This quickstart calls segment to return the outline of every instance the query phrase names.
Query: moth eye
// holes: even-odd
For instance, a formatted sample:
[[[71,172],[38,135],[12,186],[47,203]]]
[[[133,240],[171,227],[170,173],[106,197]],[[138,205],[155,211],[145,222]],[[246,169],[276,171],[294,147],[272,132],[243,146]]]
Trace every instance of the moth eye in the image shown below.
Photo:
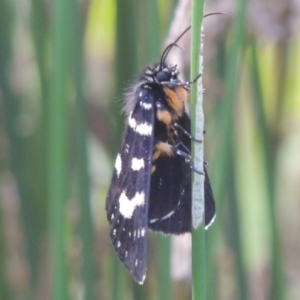
[[[171,74],[164,71],[159,71],[156,76],[158,81],[161,82],[166,82],[170,81],[171,77]]]

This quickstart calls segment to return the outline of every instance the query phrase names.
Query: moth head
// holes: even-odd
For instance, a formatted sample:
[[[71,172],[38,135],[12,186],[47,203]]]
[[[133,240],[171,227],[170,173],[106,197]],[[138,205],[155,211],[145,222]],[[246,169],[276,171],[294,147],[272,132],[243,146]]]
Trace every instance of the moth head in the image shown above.
[[[177,65],[170,67],[164,64],[164,65],[159,64],[159,68],[156,74],[156,79],[159,83],[164,82],[170,82],[177,81],[179,72],[177,68]]]
[[[162,64],[161,62],[153,65],[149,65],[145,71],[140,78],[142,79],[139,81],[140,85],[147,84],[151,83],[160,85],[172,84],[176,82],[179,82],[178,75],[179,75],[179,71],[177,67],[177,65],[171,66],[170,66],[165,63]]]

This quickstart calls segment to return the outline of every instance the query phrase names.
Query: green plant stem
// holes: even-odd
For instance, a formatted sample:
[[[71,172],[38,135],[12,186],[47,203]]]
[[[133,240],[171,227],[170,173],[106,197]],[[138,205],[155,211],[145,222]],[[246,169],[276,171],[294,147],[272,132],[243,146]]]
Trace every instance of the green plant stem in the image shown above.
[[[216,177],[216,194],[217,198],[220,198],[225,188],[227,175],[226,170],[228,167],[228,161],[230,145],[227,138],[232,132],[232,116],[235,97],[236,83],[238,76],[238,65],[240,49],[242,44],[246,6],[247,0],[241,0],[238,5],[237,12],[233,29],[233,35],[226,66],[225,81],[226,90],[224,98],[223,105],[221,109],[222,113],[222,117],[220,121],[220,128],[222,128],[219,151],[223,155],[219,155],[215,165],[218,167],[218,172],[214,172],[219,175]]]
[[[202,217],[202,224],[197,230],[193,228],[192,235],[192,295],[194,300],[206,299],[206,283],[205,234],[203,222],[204,210],[204,180],[203,176],[193,174],[192,211],[192,223],[197,226]],[[192,3],[192,19],[191,54],[191,79],[196,78],[200,71],[202,74],[202,66],[200,66],[199,55],[202,55],[201,50],[201,27],[203,15],[204,1],[194,0]],[[202,99],[202,78],[200,78],[197,84],[192,85],[191,94],[191,129],[192,135],[203,140],[203,122]],[[192,143],[192,156],[196,168],[203,172],[203,143],[197,145],[198,149],[196,154],[195,143]],[[200,96],[198,100],[198,95]]]
[[[158,295],[157,299],[160,300],[169,300],[174,299],[173,295],[172,294],[172,283],[170,273],[170,269],[171,269],[170,265],[171,261],[170,262],[171,248],[170,237],[161,236],[157,236],[155,240],[156,245],[158,245],[157,250],[157,258],[158,266],[157,270],[158,270],[157,274],[158,282]]]
[[[79,3],[73,2],[72,25],[73,38],[72,38],[74,53],[72,66],[74,66],[74,85],[76,89],[76,126],[77,148],[78,158],[77,162],[78,166],[78,178],[77,176],[79,193],[80,216],[79,232],[82,243],[82,258],[83,260],[81,272],[84,285],[84,299],[92,300],[96,298],[96,288],[95,253],[95,237],[92,219],[90,188],[89,167],[87,144],[87,109],[83,89],[84,75],[83,56],[83,52],[85,25],[85,18],[81,18],[81,12]]]
[[[224,85],[225,89],[225,93],[220,109],[218,128],[220,128],[219,134],[218,153],[214,162],[214,193],[217,204],[217,211],[221,212],[224,205],[224,197],[228,183],[228,170],[230,169],[229,160],[231,147],[229,138],[227,138],[233,134],[233,117],[236,88],[236,84],[238,77],[238,67],[240,50],[242,45],[243,39],[245,16],[247,4],[247,0],[242,0],[237,3],[236,13],[233,26],[231,43],[227,52],[228,54],[226,58],[225,80]],[[217,230],[213,228],[211,239],[212,243],[215,244]],[[212,297],[215,290],[214,289],[215,283],[210,286],[209,296]]]
[[[264,102],[257,59],[256,46],[253,41],[250,46],[252,79],[253,85],[255,111],[257,112],[258,128],[261,138],[264,167],[268,200],[269,210],[270,224],[272,243],[271,248],[272,254],[272,258],[271,262],[272,266],[272,277],[271,298],[276,300],[285,299],[285,288],[281,248],[279,236],[278,227],[276,220],[276,159],[277,155],[276,150],[277,149],[276,140],[274,137],[279,131],[273,129],[273,131],[269,130],[267,122],[267,118],[264,106]],[[276,117],[279,117],[276,121],[280,124],[280,117],[277,110]],[[282,83],[285,76],[283,76],[278,82]],[[277,130],[278,125],[274,126]],[[280,96],[284,99],[283,94]]]
[[[68,94],[67,90],[70,71],[70,48],[69,39],[71,35],[70,20],[70,13],[72,5],[69,0],[64,1],[54,0],[53,57],[53,78],[51,93],[47,109],[48,117],[48,181],[50,229],[52,247],[51,248],[53,267],[52,279],[53,281],[53,292],[52,299],[63,300],[68,299],[67,270],[66,265],[67,261],[65,247],[65,234],[66,230],[65,213],[65,205],[68,192],[67,165],[67,123],[68,117],[67,104]]]
[[[231,134],[228,138],[230,146],[229,157],[229,163],[230,167],[227,171],[230,173],[230,177],[228,181],[228,198],[230,199],[229,204],[229,238],[230,242],[235,258],[236,263],[237,281],[237,289],[239,294],[238,298],[245,300],[249,299],[245,261],[242,249],[240,218],[238,206],[236,171],[236,164],[235,157],[237,156],[235,150],[235,135]]]

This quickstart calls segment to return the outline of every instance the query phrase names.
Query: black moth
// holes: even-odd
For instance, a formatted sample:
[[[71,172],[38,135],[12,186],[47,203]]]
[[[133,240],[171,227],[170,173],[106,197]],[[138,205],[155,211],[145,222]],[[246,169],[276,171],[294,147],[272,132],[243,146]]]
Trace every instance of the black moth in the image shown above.
[[[188,98],[189,86],[199,78],[191,82],[183,82],[178,79],[179,72],[176,65],[170,66],[166,64],[166,57],[172,48],[189,28],[175,41],[168,46],[163,53],[159,63],[148,66],[135,83],[127,94],[125,108],[127,115],[127,123],[121,148],[117,156],[113,175],[106,201],[107,218],[110,224],[110,235],[113,245],[118,256],[139,284],[143,284],[146,276],[147,264],[147,228],[167,234],[182,234],[191,231],[191,173],[194,169],[190,154],[192,136],[190,134],[190,119],[185,109],[185,104]],[[206,229],[212,222],[215,215],[215,206],[211,186],[204,165],[205,175],[205,221]]]

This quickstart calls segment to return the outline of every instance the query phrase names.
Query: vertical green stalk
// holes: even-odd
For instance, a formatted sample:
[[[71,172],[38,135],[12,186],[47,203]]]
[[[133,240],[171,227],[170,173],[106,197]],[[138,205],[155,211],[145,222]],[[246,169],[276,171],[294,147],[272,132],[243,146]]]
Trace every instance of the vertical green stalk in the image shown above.
[[[31,215],[28,221],[35,224],[39,224],[37,233],[31,230],[31,234],[35,240],[32,239],[30,249],[34,244],[37,249],[33,254],[33,263],[31,263],[32,273],[32,281],[36,290],[41,281],[39,278],[41,270],[40,261],[37,257],[37,252],[40,259],[42,257],[41,247],[47,227],[48,200],[47,197],[47,162],[46,158],[47,152],[47,135],[45,134],[47,124],[46,113],[49,94],[49,48],[47,43],[49,39],[49,22],[46,21],[47,12],[44,8],[43,1],[37,0],[31,0],[31,10],[30,14],[31,30],[31,35],[33,43],[38,71],[40,87],[35,92],[41,106],[41,113],[39,117],[39,124],[33,139],[28,144],[28,152],[29,152],[27,164],[29,164],[28,172],[30,172],[31,182],[30,187],[33,181],[38,188],[30,198],[30,202],[34,209],[34,214],[37,221],[33,222]],[[29,190],[33,190],[31,187]]]
[[[67,163],[67,127],[68,115],[67,106],[68,92],[67,92],[70,67],[70,48],[69,39],[71,34],[70,21],[72,8],[70,0],[54,0],[53,48],[53,67],[51,93],[47,108],[48,118],[48,172],[49,216],[51,240],[52,268],[53,292],[52,299],[63,300],[68,299],[67,270],[67,261],[65,249],[65,234],[66,230],[65,215],[65,207],[68,190]]]
[[[251,65],[254,99],[256,108],[259,132],[261,137],[263,160],[266,180],[269,209],[271,235],[272,239],[272,257],[271,261],[272,267],[272,283],[270,297],[273,299],[285,299],[285,289],[282,259],[281,247],[279,238],[278,225],[276,221],[276,158],[277,157],[276,144],[272,143],[272,136],[275,141],[273,134],[278,134],[277,130],[272,131],[268,128],[266,115],[264,105],[264,101],[262,91],[255,44],[252,41],[251,46]],[[284,80],[284,76],[280,81],[280,84],[275,86],[281,85]],[[278,124],[280,124],[280,118],[276,119]],[[284,99],[283,94],[280,99]]]
[[[238,299],[242,299],[245,300],[249,299],[249,295],[247,281],[247,277],[244,257],[242,249],[240,218],[239,214],[237,194],[236,177],[236,163],[235,156],[236,158],[235,145],[235,135],[233,134],[228,137],[230,150],[229,151],[229,168],[227,172],[230,176],[228,183],[228,197],[230,200],[228,204],[229,208],[229,241],[231,245],[235,257],[237,278],[236,278],[238,294]]]
[[[36,226],[39,221],[39,214],[36,213],[35,197],[35,193],[31,187],[32,179],[34,180],[35,173],[33,172],[34,166],[29,163],[31,155],[34,151],[30,146],[30,138],[26,137],[21,133],[20,122],[22,111],[20,103],[21,95],[15,92],[14,87],[11,83],[12,78],[10,70],[11,66],[13,50],[12,49],[14,38],[14,30],[15,24],[14,19],[15,15],[14,8],[14,4],[10,1],[0,1],[0,89],[2,104],[3,104],[2,111],[5,123],[6,136],[8,143],[8,154],[12,172],[16,180],[17,186],[17,191],[20,198],[20,212],[22,219],[23,230],[26,247],[26,257],[28,260],[30,272],[30,285],[33,286],[37,280],[37,276],[39,249],[39,244],[41,233],[41,226]]]
[[[218,150],[214,164],[214,194],[218,204],[217,208],[217,212],[222,210],[224,203],[224,194],[225,196],[228,182],[228,171],[230,168],[229,162],[231,145],[229,137],[233,134],[233,116],[236,88],[236,84],[238,77],[238,67],[240,51],[243,41],[245,16],[247,4],[247,0],[242,0],[237,3],[236,13],[233,26],[231,43],[227,52],[226,60],[225,81],[224,83],[225,93],[220,109],[219,119],[220,119],[218,126],[220,129],[219,135],[220,139],[217,146]],[[210,285],[209,297],[212,297],[215,285]],[[214,235],[210,238],[213,242],[216,238],[216,231],[215,228],[211,233]],[[238,267],[238,271],[243,269]],[[241,276],[241,274],[237,274],[237,276]]]
[[[193,299],[196,300],[206,299],[206,287],[205,244],[205,236],[203,216],[204,216],[204,182],[203,177],[192,172],[193,176],[192,208],[193,224],[194,226],[194,216],[196,212],[202,214],[202,224],[199,229],[192,230],[192,291]],[[202,55],[201,50],[201,27],[203,15],[204,1],[194,0],[192,3],[192,10],[191,61],[191,79],[196,78],[200,70],[202,74],[202,66],[200,66],[199,55]],[[191,94],[191,129],[192,135],[199,139],[203,140],[203,122],[202,99],[202,81],[200,77],[197,84],[192,85]],[[192,143],[192,156],[195,163],[195,167],[203,171],[203,143],[197,145],[200,151],[195,154],[195,143]],[[196,205],[200,208],[195,211]],[[196,98],[198,94],[200,97]]]
[[[4,299],[8,300],[12,299],[12,297],[7,280],[7,276],[6,272],[7,268],[6,263],[7,265],[6,256],[6,248],[4,243],[5,241],[4,233],[3,214],[1,207],[0,208],[0,246],[1,244],[0,251],[0,299]],[[2,199],[0,197],[0,203]]]
[[[222,108],[222,117],[220,121],[220,128],[222,128],[222,134],[220,134],[221,139],[220,142],[219,153],[223,155],[218,155],[215,165],[218,169],[218,172],[214,172],[219,176],[216,176],[216,197],[220,199],[225,188],[227,175],[226,170],[228,167],[228,161],[230,146],[228,142],[228,136],[232,134],[232,116],[235,97],[236,86],[235,84],[238,77],[238,67],[239,55],[243,39],[244,26],[246,7],[247,0],[241,0],[238,4],[238,6],[233,29],[232,41],[227,59],[225,78],[226,82],[225,83],[226,90]]]
[[[135,0],[129,0],[125,1],[121,0],[116,0],[116,39],[115,52],[115,78],[116,82],[115,86],[116,94],[116,98],[122,96],[127,85],[126,83],[130,80],[134,79],[138,70],[138,49],[139,41],[137,33],[138,23],[137,16],[137,12]],[[114,135],[111,135],[110,144],[112,152],[115,156],[119,148],[120,144],[115,141],[121,141],[124,128],[123,118],[120,117],[121,105],[119,101],[115,101],[115,97],[111,102],[111,118],[108,120],[114,129]]]
[[[48,25],[45,21],[46,15],[42,1],[38,0],[31,0],[31,27],[33,40],[35,48],[35,51],[41,86],[41,98],[42,102],[41,103],[43,107],[46,103],[47,97],[49,96],[48,91],[49,85],[48,87],[47,66],[47,39],[49,36],[47,25]]]
[[[158,286],[158,295],[157,299],[162,300],[170,300],[174,298],[172,292],[172,283],[170,273],[171,265],[170,267],[171,251],[170,237],[168,237],[157,235],[155,242],[157,246],[156,248],[158,260],[157,258],[157,275],[156,275]]]
[[[76,113],[75,111],[76,119],[77,155],[77,170],[78,170],[76,179],[78,180],[80,214],[79,233],[82,243],[82,258],[81,277],[84,284],[84,299],[89,300],[96,299],[95,264],[94,260],[95,256],[94,250],[95,248],[95,236],[92,219],[91,208],[89,165],[87,150],[87,112],[86,103],[83,90],[84,78],[83,55],[83,50],[85,26],[85,16],[81,15],[80,7],[78,2],[73,2],[72,35],[72,41],[74,51],[72,59],[72,64],[74,67],[74,84],[76,91]]]
[[[152,1],[137,1],[139,6],[139,12],[143,12],[138,15],[140,27],[144,30],[143,31],[139,30],[139,34],[140,38],[143,42],[141,54],[142,58],[141,60],[143,64],[141,69],[145,68],[145,65],[158,60],[161,52],[160,48],[161,44],[160,26],[158,0]]]

